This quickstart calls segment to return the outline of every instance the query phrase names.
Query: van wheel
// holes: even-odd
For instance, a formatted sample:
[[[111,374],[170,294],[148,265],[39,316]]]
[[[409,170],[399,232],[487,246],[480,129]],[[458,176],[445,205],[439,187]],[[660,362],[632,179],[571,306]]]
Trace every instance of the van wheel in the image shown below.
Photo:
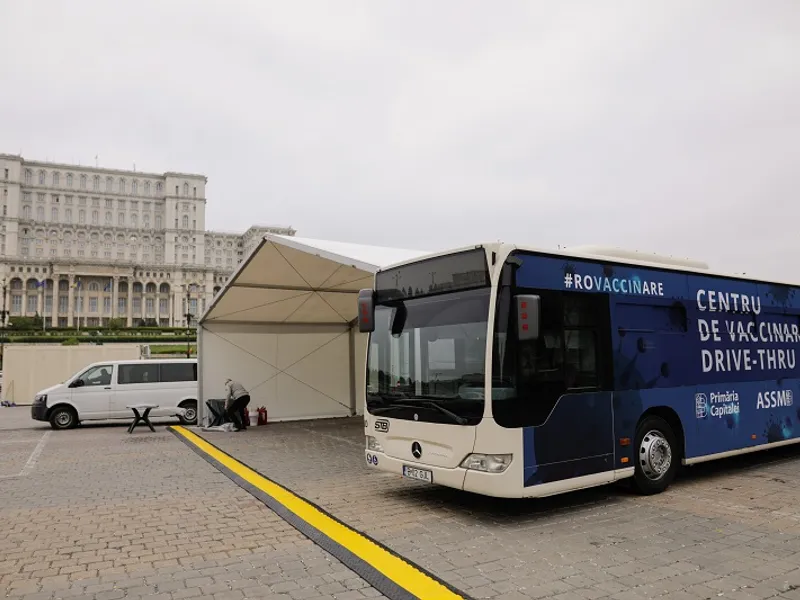
[[[57,407],[51,412],[49,420],[52,428],[58,430],[70,429],[76,427],[78,423],[77,415],[74,409],[70,407]]]
[[[648,495],[660,493],[667,489],[675,477],[679,462],[679,450],[675,436],[670,426],[660,417],[653,415],[644,418],[637,427],[635,451],[635,471],[633,480],[635,489],[641,494]]]
[[[197,400],[189,400],[180,404],[179,407],[185,409],[184,415],[180,415],[179,419],[182,425],[194,425],[197,421]]]

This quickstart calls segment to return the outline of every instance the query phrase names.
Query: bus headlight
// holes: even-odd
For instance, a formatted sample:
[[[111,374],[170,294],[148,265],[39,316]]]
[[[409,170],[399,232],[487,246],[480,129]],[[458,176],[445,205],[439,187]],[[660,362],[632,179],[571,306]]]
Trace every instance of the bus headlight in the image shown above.
[[[371,436],[366,436],[367,445],[367,449],[376,452],[384,452],[382,447],[375,437]]]
[[[492,473],[501,473],[505,471],[512,461],[513,454],[469,454],[462,462],[460,466],[466,469]]]

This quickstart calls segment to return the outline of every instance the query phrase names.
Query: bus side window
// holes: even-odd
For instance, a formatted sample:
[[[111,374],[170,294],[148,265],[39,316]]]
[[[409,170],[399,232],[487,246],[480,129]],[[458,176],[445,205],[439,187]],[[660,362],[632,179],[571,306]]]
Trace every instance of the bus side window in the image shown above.
[[[599,387],[597,357],[597,332],[605,320],[603,310],[607,313],[608,309],[604,307],[603,296],[595,294],[564,293],[565,387],[569,389]]]

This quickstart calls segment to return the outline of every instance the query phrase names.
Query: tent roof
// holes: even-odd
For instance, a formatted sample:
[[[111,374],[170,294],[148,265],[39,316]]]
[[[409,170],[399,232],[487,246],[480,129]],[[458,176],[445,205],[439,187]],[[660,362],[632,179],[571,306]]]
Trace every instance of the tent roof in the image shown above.
[[[372,286],[374,274],[379,268],[429,254],[429,252],[267,234],[220,291],[201,318],[199,323],[323,324],[350,324],[357,316],[356,295],[360,289]]]

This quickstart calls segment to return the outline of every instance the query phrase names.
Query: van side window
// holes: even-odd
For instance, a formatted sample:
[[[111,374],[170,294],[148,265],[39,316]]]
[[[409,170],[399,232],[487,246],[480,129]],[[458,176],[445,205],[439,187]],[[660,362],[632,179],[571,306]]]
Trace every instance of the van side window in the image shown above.
[[[167,382],[197,381],[197,363],[193,362],[191,363],[162,363],[160,367],[160,382]]]
[[[82,381],[82,386],[108,386],[111,382],[113,367],[112,365],[100,365],[91,368],[82,374],[78,379]]]
[[[154,363],[152,364],[119,364],[118,383],[122,385],[127,384],[158,383],[158,365]]]

